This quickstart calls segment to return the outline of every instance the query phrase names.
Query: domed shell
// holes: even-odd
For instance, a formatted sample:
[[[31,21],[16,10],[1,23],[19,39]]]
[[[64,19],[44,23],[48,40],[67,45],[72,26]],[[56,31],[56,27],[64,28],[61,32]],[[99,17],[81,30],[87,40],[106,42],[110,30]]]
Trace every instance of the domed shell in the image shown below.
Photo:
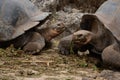
[[[120,41],[120,0],[109,0],[107,1],[101,5],[101,7],[97,10],[95,14],[98,18],[105,26],[107,29],[111,31],[116,38]]]
[[[84,18],[91,18],[89,17],[93,18],[92,17],[97,19],[102,22],[107,29],[112,32],[112,33],[116,38],[116,39],[120,41],[120,0],[107,0],[107,1],[103,3],[95,13],[96,14],[88,14],[90,13],[83,15],[82,19],[84,20]]]
[[[39,10],[33,3],[28,0],[0,0],[0,41],[5,41],[13,39],[19,36],[20,35],[21,35],[26,31],[32,28],[38,24],[39,24],[39,21],[43,20],[48,16],[49,16],[50,13],[49,12],[45,12],[39,11]]]

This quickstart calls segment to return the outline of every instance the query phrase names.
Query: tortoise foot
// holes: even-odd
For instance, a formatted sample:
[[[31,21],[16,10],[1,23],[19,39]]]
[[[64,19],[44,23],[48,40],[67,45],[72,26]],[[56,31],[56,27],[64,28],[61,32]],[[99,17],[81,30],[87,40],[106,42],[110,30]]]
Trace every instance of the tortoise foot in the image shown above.
[[[61,46],[58,47],[58,52],[63,55],[69,55],[70,54],[70,50],[67,49]]]
[[[32,37],[31,37],[29,42],[23,47],[23,49],[26,53],[33,54],[39,53],[44,47],[45,45],[45,40],[44,39],[39,33],[35,32],[34,32]]]
[[[30,54],[34,54],[39,53],[42,49],[43,48],[40,43],[36,42],[32,42],[28,43],[26,46],[25,45],[23,49],[26,53]]]

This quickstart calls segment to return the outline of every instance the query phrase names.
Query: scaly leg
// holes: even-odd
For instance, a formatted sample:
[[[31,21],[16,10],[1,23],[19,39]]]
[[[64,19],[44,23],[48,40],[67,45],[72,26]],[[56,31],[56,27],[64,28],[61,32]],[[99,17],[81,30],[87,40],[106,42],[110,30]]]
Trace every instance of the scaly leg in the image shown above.
[[[34,32],[32,37],[29,39],[31,39],[23,48],[24,51],[31,54],[35,54],[41,51],[45,45],[45,40],[44,39],[39,33],[35,32]]]

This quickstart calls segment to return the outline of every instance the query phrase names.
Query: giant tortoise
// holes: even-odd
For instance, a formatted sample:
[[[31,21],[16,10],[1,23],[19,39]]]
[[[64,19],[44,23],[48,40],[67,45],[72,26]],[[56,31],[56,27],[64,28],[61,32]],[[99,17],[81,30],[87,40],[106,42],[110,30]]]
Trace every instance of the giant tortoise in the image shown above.
[[[41,29],[34,29],[40,25],[40,22],[45,22],[47,17],[52,13],[48,12],[45,12],[39,11],[39,9],[32,3],[28,0],[0,0],[0,47],[5,47],[11,44],[14,44],[15,47],[23,47],[24,50],[28,52],[35,53],[40,51],[45,45],[45,40],[49,41],[56,36],[61,33],[64,29],[64,25],[63,27],[62,23],[57,23],[50,25],[52,26],[51,28],[47,28],[41,31]],[[49,40],[48,39],[49,37]]]
[[[89,50],[90,53],[93,54],[95,53],[100,55],[104,63],[105,63],[112,66],[119,67],[120,67],[120,15],[120,0],[109,0],[105,2],[100,6],[100,7],[94,14],[90,14],[88,13],[83,15],[82,18],[80,25],[80,30],[66,37],[62,38],[58,46],[60,53],[65,54],[69,54],[72,47],[72,51],[73,51],[77,53],[78,49],[80,51],[84,51]]]

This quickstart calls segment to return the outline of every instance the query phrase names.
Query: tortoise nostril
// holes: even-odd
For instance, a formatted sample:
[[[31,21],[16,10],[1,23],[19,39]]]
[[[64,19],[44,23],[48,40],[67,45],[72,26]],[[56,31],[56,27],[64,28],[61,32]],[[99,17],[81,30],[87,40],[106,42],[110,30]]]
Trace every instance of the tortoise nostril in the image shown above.
[[[61,26],[61,24],[56,24],[59,26]]]

